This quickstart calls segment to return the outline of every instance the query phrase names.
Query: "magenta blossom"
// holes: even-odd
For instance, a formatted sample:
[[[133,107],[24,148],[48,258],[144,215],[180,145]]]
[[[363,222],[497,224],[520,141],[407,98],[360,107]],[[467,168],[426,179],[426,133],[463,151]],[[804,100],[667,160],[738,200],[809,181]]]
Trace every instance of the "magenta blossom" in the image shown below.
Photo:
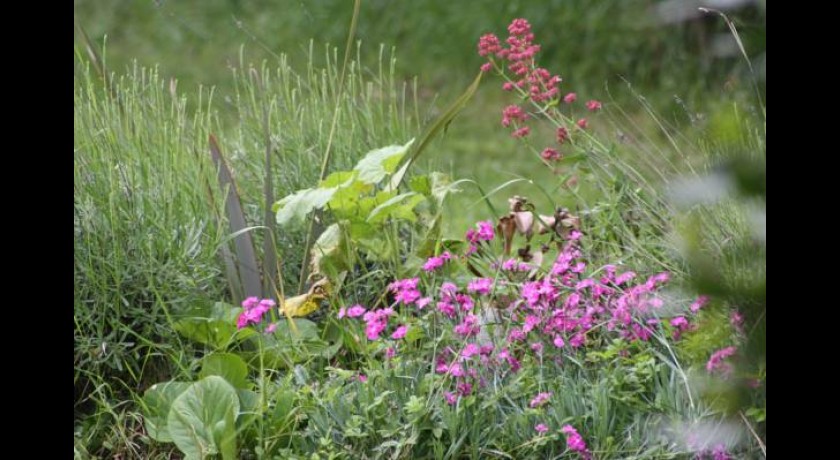
[[[602,103],[596,100],[591,100],[586,103],[587,110],[592,111],[596,111],[601,109],[602,107]]]
[[[364,315],[366,311],[366,309],[360,305],[357,304],[349,308],[346,313],[347,317],[354,318]]]
[[[566,440],[568,449],[579,453],[586,458],[591,458],[591,454],[588,450],[585,442],[575,428],[567,424],[562,427],[561,430],[566,436]]]
[[[451,405],[455,405],[456,404],[458,399],[457,395],[447,391],[447,392],[444,393],[444,398],[447,404]]]
[[[404,338],[407,332],[407,326],[403,325],[401,325],[395,330],[391,336],[392,339],[397,340]]]
[[[535,408],[540,407],[546,403],[551,398],[552,394],[551,392],[540,392],[530,401],[529,405],[531,408]]]
[[[464,348],[461,353],[462,357],[467,359],[480,353],[480,348],[477,344],[473,343],[468,343]]]
[[[735,354],[737,350],[733,345],[714,352],[706,364],[706,368],[709,373],[719,373],[726,377],[727,377],[731,374],[732,368],[731,364],[723,361],[726,359]]]
[[[543,434],[549,431],[549,429],[545,424],[539,423],[541,424],[538,424],[534,427],[537,432],[542,435]]]
[[[493,284],[493,280],[489,278],[479,278],[469,282],[467,287],[467,291],[484,295],[489,294]]]
[[[691,304],[689,308],[692,313],[696,313],[708,303],[710,299],[709,296],[701,295]]]

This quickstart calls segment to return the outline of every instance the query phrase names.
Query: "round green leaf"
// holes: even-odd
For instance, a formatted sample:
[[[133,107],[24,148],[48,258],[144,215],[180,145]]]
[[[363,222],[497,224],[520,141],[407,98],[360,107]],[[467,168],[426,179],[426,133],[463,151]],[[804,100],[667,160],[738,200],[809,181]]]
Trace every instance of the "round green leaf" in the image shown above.
[[[207,456],[231,451],[231,446],[235,444],[235,421],[240,409],[240,403],[235,389],[222,377],[211,375],[191,385],[174,400],[168,415],[168,431],[178,448],[190,459],[202,459]]]
[[[215,353],[204,358],[202,362],[202,368],[199,377],[202,378],[212,375],[220,376],[237,389],[250,389],[250,385],[247,379],[248,368],[245,362],[240,356],[230,353]]]
[[[145,427],[150,437],[160,442],[173,442],[172,438],[169,434],[167,427],[167,419],[171,406],[175,399],[187,389],[192,384],[188,382],[178,382],[170,381],[151,386],[145,393],[143,397],[144,415]]]

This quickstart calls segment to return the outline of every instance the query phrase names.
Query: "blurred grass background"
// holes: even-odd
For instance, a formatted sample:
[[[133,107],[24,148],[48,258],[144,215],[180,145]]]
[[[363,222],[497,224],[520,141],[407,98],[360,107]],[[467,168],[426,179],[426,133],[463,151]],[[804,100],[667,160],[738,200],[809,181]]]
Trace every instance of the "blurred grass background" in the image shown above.
[[[411,82],[416,77],[424,120],[463,90],[483,62],[475,50],[478,36],[490,32],[505,37],[507,24],[516,16],[529,19],[541,48],[540,64],[564,78],[564,87],[576,91],[583,100],[600,99],[612,104],[633,105],[637,98],[627,86],[650,101],[664,121],[680,126],[702,123],[723,104],[750,92],[751,78],[724,23],[715,15],[702,15],[696,8],[704,3],[685,0],[628,0],[591,2],[587,0],[510,1],[482,0],[463,2],[432,0],[404,2],[373,0],[363,2],[357,36],[361,43],[361,62],[374,70],[378,64],[380,47],[396,49],[396,78]],[[304,69],[313,54],[317,64],[326,43],[341,47],[345,39],[352,4],[336,0],[311,2],[278,0],[134,1],[115,2],[75,0],[75,18],[97,44],[105,44],[107,66],[117,73],[137,62],[141,66],[158,66],[162,79],[177,78],[178,88],[194,108],[197,87],[215,87],[221,124],[235,121],[235,106],[232,102],[235,69],[242,64],[259,66],[263,60],[274,66],[284,53],[292,68]],[[512,102],[497,79],[488,78],[472,103],[451,128],[447,140],[425,156],[426,165],[493,186],[523,175],[550,184],[553,174],[536,163],[499,128],[500,109]],[[762,85],[766,50],[766,9],[764,1],[715,1],[716,7],[729,6]],[[453,233],[482,216],[483,209],[472,206],[480,196],[469,191],[451,202],[459,217],[449,229]],[[504,209],[504,198],[513,193],[536,196],[526,185],[515,185],[494,200]],[[602,122],[599,127],[609,136],[622,136],[622,131]],[[651,123],[652,142],[665,141]],[[638,117],[632,123],[650,123],[649,119]],[[631,115],[640,111],[630,107]],[[407,139],[392,139],[395,144]]]

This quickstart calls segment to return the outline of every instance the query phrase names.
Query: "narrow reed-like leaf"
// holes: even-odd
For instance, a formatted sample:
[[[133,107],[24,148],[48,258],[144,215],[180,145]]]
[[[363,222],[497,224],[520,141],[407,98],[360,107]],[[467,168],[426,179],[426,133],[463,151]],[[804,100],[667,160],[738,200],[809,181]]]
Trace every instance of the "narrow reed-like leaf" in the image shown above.
[[[229,167],[222,153],[215,136],[211,134],[209,140],[211,156],[218,171],[219,184],[222,188],[227,190],[225,206],[228,217],[230,228],[233,233],[239,232],[247,227],[237,188]],[[250,233],[242,232],[234,238],[236,261],[244,296],[260,296],[262,292],[260,276],[253,243]]]

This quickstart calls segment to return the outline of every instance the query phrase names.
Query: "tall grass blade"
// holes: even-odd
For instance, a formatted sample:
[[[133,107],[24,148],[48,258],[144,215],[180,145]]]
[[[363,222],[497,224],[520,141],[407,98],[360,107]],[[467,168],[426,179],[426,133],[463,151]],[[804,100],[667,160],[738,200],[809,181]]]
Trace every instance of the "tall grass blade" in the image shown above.
[[[209,140],[211,156],[218,171],[219,186],[227,190],[225,205],[231,231],[235,233],[241,231],[247,227],[237,188],[229,167],[219,147],[215,136],[211,134]],[[234,237],[234,243],[236,258],[235,262],[244,296],[260,296],[262,292],[260,276],[252,239],[250,233],[243,232]]]
[[[412,149],[407,156],[408,157],[405,163],[392,177],[389,187],[392,190],[397,189],[401,183],[410,166],[440,132],[445,130],[448,126],[464,108],[477,90],[484,72],[479,72],[475,79],[467,88],[442,114],[429,124],[420,137],[418,141],[414,143]]]

